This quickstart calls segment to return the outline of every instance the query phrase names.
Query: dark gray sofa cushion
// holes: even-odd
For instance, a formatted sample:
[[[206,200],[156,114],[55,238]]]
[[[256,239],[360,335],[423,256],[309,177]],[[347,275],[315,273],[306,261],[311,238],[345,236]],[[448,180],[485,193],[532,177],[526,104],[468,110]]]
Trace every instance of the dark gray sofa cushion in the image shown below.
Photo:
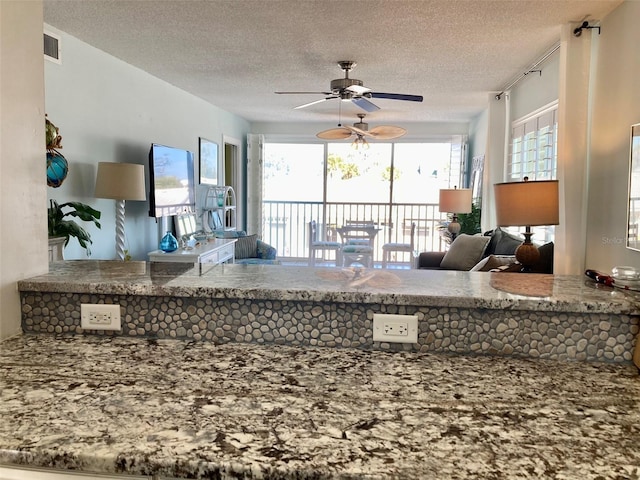
[[[485,251],[485,256],[494,255],[513,255],[518,246],[523,243],[524,239],[523,237],[511,234],[498,226],[491,234],[491,239]]]

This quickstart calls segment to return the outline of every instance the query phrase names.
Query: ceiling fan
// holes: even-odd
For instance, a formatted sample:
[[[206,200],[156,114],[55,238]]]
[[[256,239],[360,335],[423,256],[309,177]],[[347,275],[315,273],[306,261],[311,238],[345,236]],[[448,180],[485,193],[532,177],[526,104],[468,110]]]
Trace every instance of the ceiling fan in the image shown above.
[[[300,109],[329,100],[338,99],[345,101],[350,101],[367,112],[371,112],[381,109],[368,99],[375,98],[422,102],[424,97],[417,95],[375,92],[364,86],[361,80],[349,78],[349,72],[357,65],[355,61],[339,61],[338,64],[345,73],[345,77],[332,80],[330,84],[330,90],[323,92],[274,92],[277,94],[306,94],[325,95],[325,98],[297,106],[295,109]]]
[[[345,126],[340,125],[336,128],[331,129],[320,132],[316,135],[318,138],[330,140],[341,140],[350,138],[352,135],[355,136],[353,143],[354,148],[358,148],[358,146],[368,147],[368,143],[365,137],[369,137],[374,139],[385,140],[394,139],[402,136],[406,134],[406,129],[396,126],[383,125],[374,127],[370,130],[364,121],[365,114],[357,114],[360,120],[352,126],[345,125]]]

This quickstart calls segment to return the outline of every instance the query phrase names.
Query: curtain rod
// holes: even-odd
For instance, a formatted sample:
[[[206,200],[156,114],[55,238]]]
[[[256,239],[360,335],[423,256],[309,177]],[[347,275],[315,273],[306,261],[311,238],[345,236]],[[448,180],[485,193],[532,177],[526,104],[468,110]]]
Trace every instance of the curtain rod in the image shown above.
[[[500,100],[503,95],[514,86],[530,73],[537,72],[541,75],[542,71],[537,68],[560,48],[560,42],[558,42],[541,57],[529,67],[530,68],[506,86],[495,96],[496,100]]]

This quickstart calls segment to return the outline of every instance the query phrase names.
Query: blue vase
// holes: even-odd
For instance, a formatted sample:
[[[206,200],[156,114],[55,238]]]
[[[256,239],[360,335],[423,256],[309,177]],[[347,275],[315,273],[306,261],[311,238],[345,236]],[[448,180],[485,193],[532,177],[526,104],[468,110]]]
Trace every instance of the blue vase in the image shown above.
[[[160,245],[160,249],[165,252],[172,252],[178,249],[178,243],[176,237],[172,233],[168,231],[161,240]]]

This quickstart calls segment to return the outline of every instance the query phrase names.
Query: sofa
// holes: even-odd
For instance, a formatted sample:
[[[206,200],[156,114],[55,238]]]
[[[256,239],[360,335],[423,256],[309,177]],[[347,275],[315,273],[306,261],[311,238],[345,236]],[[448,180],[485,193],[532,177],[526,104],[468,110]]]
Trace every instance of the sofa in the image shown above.
[[[524,240],[521,236],[514,235],[498,227],[493,230],[482,235],[471,235],[461,234],[453,241],[446,252],[423,252],[419,254],[417,268],[422,269],[457,270],[462,271],[520,271],[521,265],[516,262],[515,251]],[[553,273],[553,254],[554,246],[552,241],[539,247],[540,259],[532,268],[532,273]]]
[[[219,238],[236,238],[235,251],[235,264],[280,264],[280,261],[276,259],[277,253],[276,248],[259,239],[257,235],[249,235],[244,231],[215,231],[214,235]]]

